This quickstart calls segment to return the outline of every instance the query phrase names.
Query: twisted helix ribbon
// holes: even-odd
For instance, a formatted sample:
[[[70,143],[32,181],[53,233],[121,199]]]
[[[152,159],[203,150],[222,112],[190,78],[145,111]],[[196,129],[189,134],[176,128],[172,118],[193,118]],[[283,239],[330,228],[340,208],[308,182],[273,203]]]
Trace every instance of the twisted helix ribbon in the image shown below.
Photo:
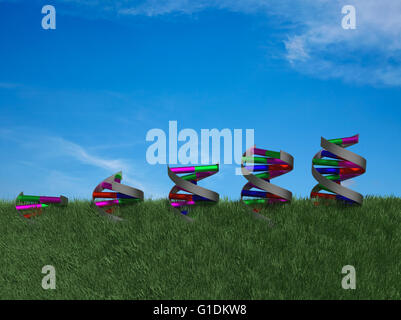
[[[250,206],[257,217],[266,219],[266,217],[260,215],[260,205],[267,204],[282,203],[291,202],[293,193],[276,185],[271,184],[270,181],[272,179],[290,172],[293,168],[294,160],[291,155],[283,151],[273,151],[252,147],[243,154],[241,162],[241,170],[243,175],[248,181],[243,187],[241,193],[241,201],[245,204]],[[255,174],[252,172],[258,172]]]
[[[203,202],[210,202],[217,203],[219,200],[219,194],[215,192],[199,186],[196,184],[201,180],[216,174],[219,170],[219,164],[214,165],[195,166],[187,167],[178,167],[172,168],[168,167],[168,176],[175,183],[169,194],[169,199],[172,207],[177,209],[182,215],[187,216],[188,212],[188,209],[182,209],[182,208],[195,205],[195,204]],[[183,176],[178,176],[178,174],[187,174]],[[188,221],[193,221],[188,216]]]
[[[136,203],[144,199],[144,194],[141,190],[122,184],[121,185],[122,175],[121,171],[107,178],[97,185],[92,194],[93,202],[98,210],[100,214],[105,215],[115,220],[121,220],[123,219],[112,214],[119,205],[127,205]],[[116,191],[114,192],[102,192],[107,189],[107,190]],[[96,201],[96,199],[103,199],[100,201]]]
[[[40,196],[24,195],[22,191],[17,197],[15,201],[16,206],[16,210],[20,213],[22,217],[30,219],[31,218],[42,214],[42,209],[47,207],[51,204],[55,204],[61,206],[66,206],[68,203],[68,198],[64,196],[56,197],[44,196]]]
[[[363,196],[356,192],[341,185],[341,182],[358,176],[366,172],[366,159],[346,149],[344,149],[359,142],[359,135],[355,135],[351,137],[327,140],[321,137],[321,147],[324,149],[320,151],[312,158],[312,175],[319,182],[311,191],[311,198],[319,198],[340,200],[350,204],[362,204],[363,200]],[[327,167],[314,168],[315,165]],[[322,190],[328,193],[318,192]]]

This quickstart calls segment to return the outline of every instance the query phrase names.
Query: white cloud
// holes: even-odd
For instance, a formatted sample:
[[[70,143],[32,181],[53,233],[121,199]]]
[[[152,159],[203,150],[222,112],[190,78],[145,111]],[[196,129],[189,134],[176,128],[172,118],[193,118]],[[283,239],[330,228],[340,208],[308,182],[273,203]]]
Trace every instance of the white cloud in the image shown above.
[[[299,36],[296,36],[284,41],[285,46],[287,51],[286,57],[291,64],[295,61],[304,61],[310,58],[309,54],[306,52],[304,46],[305,46],[305,42],[303,38]]]
[[[293,67],[302,72],[322,78],[340,78],[348,82],[380,86],[384,85],[391,86],[401,86],[401,1],[391,0],[384,0],[379,2],[372,0],[356,0],[352,1],[356,8],[357,20],[357,30],[344,30],[341,26],[340,4],[330,4],[321,14],[318,10],[313,16],[323,16],[325,19],[308,19],[304,30],[290,36],[285,43],[287,51],[286,57]],[[326,14],[329,8],[331,13]]]
[[[401,86],[401,0],[355,0],[351,1],[307,0],[246,0],[242,1],[228,0],[215,1],[211,0],[195,1],[175,0],[159,1],[149,0],[130,8],[124,8],[120,13],[137,15],[141,14],[151,16],[173,13],[193,13],[210,7],[249,14],[263,13],[278,20],[292,24],[293,28],[289,28],[283,36],[285,51],[283,55],[288,61],[292,67],[301,72],[320,78],[340,78],[347,82],[376,85]],[[349,4],[356,6],[357,24],[357,30],[344,30],[341,26],[342,15],[341,10],[342,6]]]
[[[134,15],[143,15],[151,17],[170,14],[192,14],[210,8],[250,14],[266,15],[266,19],[277,22],[278,27],[276,31],[281,36],[283,51],[281,57],[288,61],[290,66],[303,73],[320,78],[338,78],[347,82],[380,86],[401,86],[401,0],[395,0],[272,0],[200,0],[196,1],[186,0],[155,0],[133,1],[126,0],[110,1],[88,0],[84,1],[70,0],[61,0],[64,4],[68,3],[74,10],[70,9],[68,14],[83,12],[87,15],[101,16],[105,15],[113,17]],[[353,30],[344,30],[341,26],[343,15],[340,11],[344,5],[354,5],[356,9],[356,20],[357,28]],[[281,28],[281,22],[285,22],[286,30]]]

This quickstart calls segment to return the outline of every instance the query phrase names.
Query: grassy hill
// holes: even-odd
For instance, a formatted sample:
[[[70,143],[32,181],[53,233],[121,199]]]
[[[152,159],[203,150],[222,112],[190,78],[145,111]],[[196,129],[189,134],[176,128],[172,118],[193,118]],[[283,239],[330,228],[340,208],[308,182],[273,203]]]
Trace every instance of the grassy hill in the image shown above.
[[[265,221],[253,218],[240,202],[222,201],[214,207],[202,206],[194,208],[190,214],[196,221],[189,223],[171,211],[167,200],[149,201],[119,209],[119,213],[125,220],[116,223],[98,214],[89,201],[73,201],[65,208],[48,207],[32,224],[20,218],[11,202],[0,202],[0,250],[1,254],[0,275],[0,299],[401,299],[401,198],[366,197],[362,207],[346,207],[336,204],[314,206],[310,200],[296,199],[292,204],[270,208],[266,212],[276,224],[271,228]],[[52,265],[56,268],[57,290],[44,290],[41,286],[43,265]],[[341,268],[346,265],[353,265],[356,270],[356,290],[343,290]]]

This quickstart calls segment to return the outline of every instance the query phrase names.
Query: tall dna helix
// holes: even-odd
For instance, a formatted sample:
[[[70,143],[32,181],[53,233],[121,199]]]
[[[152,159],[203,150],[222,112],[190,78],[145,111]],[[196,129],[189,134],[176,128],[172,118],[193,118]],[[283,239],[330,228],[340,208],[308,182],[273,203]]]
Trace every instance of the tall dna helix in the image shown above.
[[[241,201],[248,206],[256,217],[268,220],[272,224],[271,220],[260,214],[261,210],[268,204],[287,203],[292,200],[292,193],[289,191],[271,183],[270,180],[277,177],[285,174],[291,171],[294,165],[294,160],[291,155],[283,151],[273,151],[251,147],[243,155],[241,162],[241,170],[243,175],[248,181],[243,187],[241,193]]]
[[[321,137],[321,146],[323,149],[316,153],[312,160],[312,175],[318,182],[311,191],[310,197],[317,199],[335,199],[350,204],[357,204],[361,205],[363,201],[363,196],[359,193],[345,187],[342,182],[356,177],[366,172],[366,159],[350,151],[345,149],[359,142],[359,135],[355,135],[351,137],[326,140],[325,138]],[[324,166],[316,168],[314,166]]]

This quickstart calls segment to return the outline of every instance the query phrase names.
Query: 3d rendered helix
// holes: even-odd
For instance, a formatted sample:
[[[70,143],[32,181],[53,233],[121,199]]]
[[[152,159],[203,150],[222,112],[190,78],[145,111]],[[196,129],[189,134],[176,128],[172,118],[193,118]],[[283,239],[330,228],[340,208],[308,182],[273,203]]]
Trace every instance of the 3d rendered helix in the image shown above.
[[[188,212],[188,207],[204,202],[215,203],[219,202],[219,194],[215,192],[199,186],[197,185],[199,181],[215,174],[219,171],[219,164],[211,165],[197,166],[168,168],[168,176],[175,183],[169,194],[169,199],[172,207],[188,220],[192,221],[194,220],[187,216]],[[178,174],[186,174],[182,176],[178,176]]]
[[[23,217],[29,219],[42,214],[42,209],[48,207],[50,205],[67,206],[68,202],[68,198],[64,196],[56,197],[46,196],[42,196],[24,195],[22,191],[17,197],[15,201],[16,209],[21,215]]]
[[[113,214],[116,208],[120,205],[130,205],[138,202],[144,200],[144,195],[143,191],[123,184],[121,184],[122,177],[122,173],[121,171],[105,179],[97,185],[92,194],[93,201],[99,213],[106,216],[118,221],[123,219]],[[107,189],[116,192],[104,192],[105,189]],[[96,201],[96,199],[102,199],[102,201]]]
[[[264,217],[259,214],[261,204],[286,203],[292,201],[292,192],[270,183],[270,180],[287,173],[293,169],[294,163],[293,157],[289,154],[283,151],[273,151],[251,147],[243,155],[241,162],[241,171],[243,175],[248,181],[243,187],[241,193],[241,201],[250,207],[255,215],[260,218]],[[252,172],[258,172],[255,174]]]
[[[316,199],[333,199],[350,204],[357,204],[361,205],[364,197],[360,194],[343,186],[341,183],[346,180],[362,175],[366,170],[366,159],[346,149],[344,149],[359,142],[359,134],[351,137],[327,140],[321,137],[321,145],[322,149],[312,158],[312,175],[319,182],[312,190],[310,196]],[[314,166],[325,166],[316,168]]]

